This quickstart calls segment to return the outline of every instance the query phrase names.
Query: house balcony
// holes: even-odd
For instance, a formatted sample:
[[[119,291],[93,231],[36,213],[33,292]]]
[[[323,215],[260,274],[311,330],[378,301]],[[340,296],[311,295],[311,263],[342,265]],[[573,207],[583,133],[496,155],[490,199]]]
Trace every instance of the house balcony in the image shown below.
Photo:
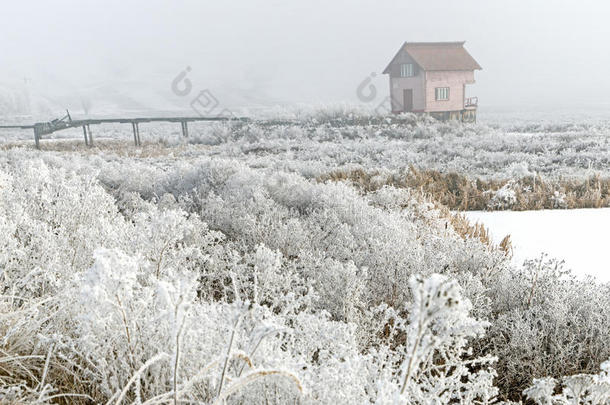
[[[476,109],[478,105],[478,97],[468,97],[470,98],[465,98],[464,104],[464,108],[467,109]]]

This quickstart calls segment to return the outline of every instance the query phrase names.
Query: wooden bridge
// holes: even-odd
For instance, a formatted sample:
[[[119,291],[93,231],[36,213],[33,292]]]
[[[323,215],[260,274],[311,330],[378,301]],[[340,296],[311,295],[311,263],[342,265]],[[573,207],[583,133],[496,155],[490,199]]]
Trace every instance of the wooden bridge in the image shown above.
[[[73,120],[67,110],[67,114],[64,117],[47,122],[41,122],[30,125],[0,125],[0,129],[33,129],[36,148],[39,149],[42,137],[65,129],[82,127],[84,139],[87,146],[93,146],[93,135],[91,129],[92,125],[112,123],[131,124],[134,138],[134,144],[137,146],[141,145],[139,126],[140,123],[160,122],[171,122],[180,123],[183,136],[188,137],[188,123],[199,121],[248,121],[248,118],[240,118],[219,116],[215,117],[159,117],[137,118],[113,118]]]

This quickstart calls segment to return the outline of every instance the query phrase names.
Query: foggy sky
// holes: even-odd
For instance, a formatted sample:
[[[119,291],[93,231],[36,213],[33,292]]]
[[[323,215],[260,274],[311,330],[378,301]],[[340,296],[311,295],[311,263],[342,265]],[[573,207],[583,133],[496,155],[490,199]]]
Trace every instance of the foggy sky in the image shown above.
[[[610,103],[609,3],[604,1],[542,1],[448,0],[436,1],[356,0],[260,1],[256,0],[210,1],[103,1],[61,0],[52,2],[3,1],[0,29],[0,92],[28,91],[33,102],[55,106],[68,104],[75,109],[78,98],[90,98],[94,107],[110,100],[124,100],[144,109],[188,106],[188,97],[176,97],[170,90],[171,80],[189,65],[193,89],[210,89],[223,105],[230,106],[308,103],[356,102],[356,87],[372,73],[379,73],[374,82],[382,96],[388,93],[387,77],[382,71],[404,41],[466,41],[466,47],[484,69],[475,73],[477,84],[469,87],[468,94],[479,96],[482,106],[562,106]]]

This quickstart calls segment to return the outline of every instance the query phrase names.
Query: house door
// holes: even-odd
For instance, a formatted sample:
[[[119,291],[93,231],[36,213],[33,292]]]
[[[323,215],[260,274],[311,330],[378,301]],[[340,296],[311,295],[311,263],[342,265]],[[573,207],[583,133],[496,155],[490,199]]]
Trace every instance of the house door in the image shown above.
[[[413,90],[411,89],[404,89],[403,92],[403,111],[408,112],[414,111],[413,110]]]

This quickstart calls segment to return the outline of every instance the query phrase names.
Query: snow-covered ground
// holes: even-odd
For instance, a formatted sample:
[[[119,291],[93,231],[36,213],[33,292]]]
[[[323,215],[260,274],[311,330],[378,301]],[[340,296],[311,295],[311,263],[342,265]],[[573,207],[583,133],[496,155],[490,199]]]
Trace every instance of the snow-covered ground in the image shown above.
[[[542,253],[546,253],[550,256],[563,259],[567,268],[572,269],[576,274],[583,275],[590,274],[602,281],[610,281],[610,246],[609,242],[610,218],[610,208],[594,209],[523,211],[519,212],[509,211],[483,212],[479,211],[467,212],[466,216],[473,221],[480,222],[488,227],[495,242],[499,242],[507,233],[511,236],[514,252],[513,260],[517,264],[521,264],[524,260],[539,257]]]

